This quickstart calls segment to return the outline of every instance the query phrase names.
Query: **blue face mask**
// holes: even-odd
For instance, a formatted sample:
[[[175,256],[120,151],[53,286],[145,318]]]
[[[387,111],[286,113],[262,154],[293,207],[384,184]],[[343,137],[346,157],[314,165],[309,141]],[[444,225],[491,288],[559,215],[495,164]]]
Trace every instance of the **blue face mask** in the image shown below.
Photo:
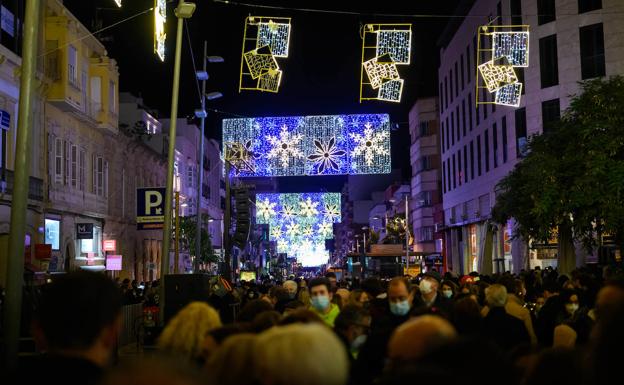
[[[330,303],[329,298],[328,296],[323,296],[319,295],[311,298],[311,303],[312,307],[316,309],[318,311],[322,311],[326,310]]]
[[[404,300],[405,301],[395,302],[390,302],[390,310],[392,314],[399,316],[403,316],[407,315],[410,309],[410,305],[408,301]]]

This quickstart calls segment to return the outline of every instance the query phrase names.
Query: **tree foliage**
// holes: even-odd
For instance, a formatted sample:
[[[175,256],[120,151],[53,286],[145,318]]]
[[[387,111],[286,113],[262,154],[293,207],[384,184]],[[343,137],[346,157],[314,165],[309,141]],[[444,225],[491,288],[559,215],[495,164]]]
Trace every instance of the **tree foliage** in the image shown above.
[[[180,217],[180,235],[181,245],[183,249],[188,250],[191,255],[195,254],[196,241],[197,217],[195,216],[188,216],[186,217]],[[209,262],[218,262],[218,256],[215,255],[210,236],[206,230],[209,217],[205,214],[202,214],[201,245],[200,243],[200,262],[204,263]]]
[[[502,223],[513,217],[517,223],[516,234],[526,238],[530,237],[540,241],[545,241],[551,238],[557,230],[569,229],[574,240],[581,241],[588,248],[595,247],[598,235],[606,233],[613,234],[621,247],[624,234],[624,77],[616,76],[607,80],[597,79],[581,83],[581,92],[573,98],[561,121],[554,124],[543,134],[531,137],[528,145],[529,153],[497,186],[499,192],[492,216],[497,222]]]

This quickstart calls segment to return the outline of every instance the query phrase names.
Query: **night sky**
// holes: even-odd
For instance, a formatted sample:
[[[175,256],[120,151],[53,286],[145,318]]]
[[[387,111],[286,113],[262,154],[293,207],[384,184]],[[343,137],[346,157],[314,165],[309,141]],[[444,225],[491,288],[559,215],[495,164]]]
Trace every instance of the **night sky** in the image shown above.
[[[364,14],[353,15],[264,8],[218,3],[211,0],[196,0],[197,8],[195,14],[187,23],[197,67],[201,68],[201,57],[204,39],[208,41],[208,54],[222,56],[225,63],[209,64],[207,92],[218,91],[225,95],[220,99],[208,102],[208,107],[221,112],[210,111],[206,126],[206,136],[221,140],[221,119],[236,117],[378,113],[389,113],[395,128],[392,134],[393,168],[402,168],[404,180],[410,178],[407,113],[417,97],[436,95],[436,80],[439,51],[435,44],[449,19],[442,17],[386,17],[377,14],[425,15],[447,15],[453,13],[459,0],[426,1],[385,0],[381,2],[359,1],[357,6],[340,1],[277,1],[244,0],[245,3],[315,9],[359,12]],[[161,117],[169,117],[176,25],[173,3],[168,5],[166,59],[163,64],[153,52],[153,13],[149,12],[96,35],[107,47],[109,56],[117,60],[120,73],[120,90],[141,94],[146,105],[159,110]],[[367,23],[403,23],[412,22],[412,65],[398,67],[405,82],[401,104],[375,101],[358,102],[361,52],[360,27]],[[292,17],[289,57],[278,60],[283,72],[279,94],[254,91],[238,91],[241,50],[245,17],[250,15],[261,16]],[[113,0],[64,0],[65,5],[93,32],[96,12],[103,28],[153,7],[153,0],[124,0],[122,11],[117,10]],[[190,115],[200,104],[186,31],[184,32],[181,68],[179,117]],[[280,189],[284,191],[340,191],[345,177],[280,178]]]

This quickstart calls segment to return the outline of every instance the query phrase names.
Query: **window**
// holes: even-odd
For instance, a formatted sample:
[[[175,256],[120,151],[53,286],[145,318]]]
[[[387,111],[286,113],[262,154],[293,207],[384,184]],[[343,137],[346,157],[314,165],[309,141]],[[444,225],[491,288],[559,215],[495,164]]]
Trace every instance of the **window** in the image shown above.
[[[538,25],[542,25],[555,20],[556,19],[555,0],[537,0],[538,16]]]
[[[459,105],[457,105],[456,108],[455,113],[456,121],[456,125],[457,131],[456,129],[457,137],[457,141],[459,142],[461,137],[460,118],[459,109]]]
[[[498,2],[497,5],[497,23],[498,25],[502,25],[502,6],[501,2]]]
[[[451,163],[450,165],[451,158],[448,158],[447,161],[447,181],[448,179],[447,186],[447,191],[451,191]]]
[[[94,172],[93,194],[100,196],[105,196],[105,186],[104,188],[105,180],[105,162],[103,157],[94,155],[93,172]]]
[[[439,86],[439,97],[440,113],[443,113],[444,111],[443,94],[443,86],[442,81]]]
[[[432,127],[434,126],[432,124],[431,126],[429,121],[421,121],[419,124],[419,136],[422,137],[429,136],[434,134]]]
[[[465,75],[464,60],[464,56],[462,53],[460,57],[461,76],[461,87],[462,91],[464,90],[465,86]]]
[[[430,206],[432,203],[431,199],[432,195],[432,191],[421,191],[416,197],[416,207]]]
[[[457,154],[458,174],[458,183],[460,187],[462,184],[462,163],[461,150],[458,150]]]
[[[45,244],[50,244],[53,250],[60,250],[60,221],[58,220],[45,218]]]
[[[463,136],[466,136],[467,132],[466,127],[466,114],[465,103],[465,99],[463,99],[462,102],[462,120]]]
[[[457,186],[457,180],[456,175],[457,177],[456,170],[456,156],[454,153],[452,156],[452,180],[453,188],[455,189]]]
[[[475,73],[476,73],[477,60],[477,37],[475,34],[473,37],[473,61],[475,68],[476,69],[472,72]],[[478,81],[478,77],[475,77],[475,81]]]
[[[69,83],[77,87],[78,86],[77,77],[77,71],[78,65],[77,58],[78,60],[77,54],[77,50],[73,45],[69,45],[68,50],[68,79]]]
[[[478,107],[477,105],[476,114],[475,112],[476,122],[477,127],[480,123],[480,116],[478,108]],[[478,95],[475,95],[475,99],[477,96]]]
[[[445,108],[448,108],[448,79],[449,78],[445,77],[444,82],[444,94],[445,104]]]
[[[542,102],[542,117],[543,131],[546,132],[552,129],[552,124],[560,120],[560,103],[559,99],[554,99]]]
[[[445,146],[445,131],[444,133],[445,127],[444,122],[442,122],[441,128],[440,133],[441,131],[441,147],[442,153],[443,153],[446,147]]]
[[[80,248],[82,254],[92,253],[97,257],[101,256],[100,255],[101,236],[102,237],[101,231],[101,227],[93,226],[93,239],[81,239],[80,242],[81,243]]]
[[[459,91],[459,77],[458,64],[456,60],[455,65],[455,96],[458,97]]]
[[[527,131],[526,112],[526,108],[520,108],[515,110],[515,125],[516,147],[516,157],[521,158],[525,156],[527,151]]]
[[[555,34],[539,39],[540,61],[540,66],[541,88],[547,88],[558,84],[558,65],[557,42],[556,34]]]
[[[449,122],[448,117],[447,115],[446,122],[446,149],[448,150],[450,147],[450,139],[451,137],[449,133]]]
[[[468,181],[468,162],[467,149],[467,145],[464,145],[464,149],[463,153],[464,157],[464,182],[467,183]]]
[[[523,23],[522,17],[521,0],[510,0],[511,23],[513,25],[522,25]]]
[[[419,229],[418,230],[416,234],[418,242],[422,242],[433,241],[434,227],[432,226],[426,226]]]
[[[471,71],[472,71],[470,63],[470,48],[469,44],[466,48],[466,79],[467,83],[470,83],[471,79]]]
[[[487,129],[484,132],[484,151],[485,171],[486,173],[489,172],[490,167],[489,146],[489,133]]]
[[[55,177],[54,179],[56,183],[61,184],[63,183],[63,140],[59,138],[55,138]]]
[[[471,141],[470,144],[470,156],[471,174],[471,180],[473,180],[475,176],[474,169],[475,158],[474,155],[474,141]]]
[[[525,73],[524,68],[518,67],[513,69],[515,70],[518,80],[518,82],[522,83],[521,91],[521,95],[524,95],[526,91]]]
[[[71,145],[71,185],[74,189],[78,187],[78,179],[78,150],[76,145]]]
[[[442,164],[443,169],[442,172],[442,177],[443,193],[446,193],[447,182],[446,179],[446,161],[443,161]]]
[[[595,10],[603,8],[602,7],[602,0],[578,0],[578,14],[583,13]]]
[[[502,135],[502,140],[503,160],[503,164],[507,162],[508,158],[508,147],[507,149],[508,144],[507,127],[506,120],[506,116],[503,116],[502,119],[501,123]]]
[[[91,77],[90,85],[91,85],[90,89],[91,97],[93,104],[93,112],[97,113],[103,110],[102,105],[102,77]]]
[[[86,169],[86,155],[84,150],[80,148],[79,155],[79,190],[81,191],[85,191],[86,177],[85,171]]]
[[[481,135],[477,135],[477,175],[480,176],[481,176]]]
[[[189,188],[193,188],[195,183],[194,183],[196,178],[195,175],[195,169],[193,165],[188,165],[187,168],[187,187]]]
[[[116,112],[116,86],[115,82],[111,81],[109,81],[109,95],[108,99],[109,107],[109,112],[113,113],[114,115]]]
[[[472,115],[473,109],[472,96],[470,92],[468,95],[468,110],[469,118],[468,116],[469,131],[472,131],[473,127],[473,113]]]
[[[484,122],[487,118],[488,116],[488,105],[486,104],[484,104],[482,109],[483,111],[483,118]],[[483,95],[483,99],[487,104],[488,100],[488,92],[484,92]]]
[[[67,141],[63,141],[63,147],[64,169],[64,182],[62,182],[66,185],[70,184],[70,167],[71,162],[70,153],[70,143]]]
[[[580,40],[581,64],[582,79],[596,78],[597,77],[605,76],[605,52],[604,45],[603,24],[599,23],[579,28]]]
[[[493,125],[492,137],[493,143],[492,142],[493,148],[493,167],[496,168],[498,167],[498,132],[497,125],[495,122]]]
[[[450,90],[450,102],[452,103],[454,99],[453,86],[453,70],[451,69],[449,74]]]
[[[455,141],[455,120],[454,113],[452,110],[451,113],[450,119],[451,125],[451,140],[452,140],[451,144],[454,145]]]

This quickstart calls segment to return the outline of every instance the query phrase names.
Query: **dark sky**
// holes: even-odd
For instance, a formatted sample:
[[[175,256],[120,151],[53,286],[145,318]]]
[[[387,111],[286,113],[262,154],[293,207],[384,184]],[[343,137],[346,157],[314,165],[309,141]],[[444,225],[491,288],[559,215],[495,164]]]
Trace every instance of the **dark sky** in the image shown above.
[[[206,128],[207,136],[220,139],[222,118],[237,117],[372,113],[389,113],[393,123],[399,123],[392,135],[393,167],[402,169],[404,178],[409,178],[409,138],[407,113],[417,97],[436,95],[438,52],[435,42],[449,19],[438,17],[385,17],[372,14],[431,15],[452,14],[459,0],[417,1],[395,0],[352,2],[339,1],[275,0],[244,0],[244,3],[328,10],[344,10],[363,14],[351,15],[262,8],[218,3],[208,0],[196,0],[197,10],[187,23],[197,67],[201,67],[201,55],[204,40],[208,41],[208,54],[223,56],[225,63],[209,64],[207,91],[221,91],[223,98],[210,102],[209,107],[223,112],[209,112]],[[153,13],[149,12],[99,34],[111,56],[117,60],[120,73],[120,90],[142,95],[146,105],[158,109],[163,117],[169,117],[176,25],[171,2],[168,7],[166,62],[161,62],[153,52]],[[399,67],[399,71],[405,82],[401,104],[374,101],[358,103],[361,53],[360,26],[366,23],[412,23],[412,65]],[[283,73],[279,94],[251,91],[238,92],[238,87],[244,20],[247,15],[292,17],[289,57],[278,60]],[[117,10],[113,0],[64,0],[65,5],[92,31],[96,9],[103,27],[135,15],[153,6],[153,0],[125,0],[121,11]],[[200,104],[186,32],[183,37],[180,89],[179,118],[191,114]],[[303,185],[310,190],[325,188],[330,191],[338,191],[345,179],[341,177],[316,177],[312,178],[283,178],[280,182],[284,190],[301,189]]]

